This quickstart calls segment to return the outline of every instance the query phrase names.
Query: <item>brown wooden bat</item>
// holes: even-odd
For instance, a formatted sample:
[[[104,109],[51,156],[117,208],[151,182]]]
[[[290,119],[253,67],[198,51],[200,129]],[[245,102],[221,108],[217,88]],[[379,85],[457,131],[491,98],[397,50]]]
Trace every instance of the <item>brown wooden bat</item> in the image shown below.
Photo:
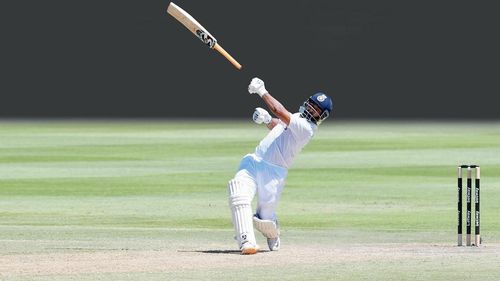
[[[235,66],[238,70],[243,67],[229,54],[218,44],[216,39],[199,23],[189,14],[178,6],[171,1],[166,11],[180,22],[194,34],[203,42],[211,48],[217,50],[221,54]]]

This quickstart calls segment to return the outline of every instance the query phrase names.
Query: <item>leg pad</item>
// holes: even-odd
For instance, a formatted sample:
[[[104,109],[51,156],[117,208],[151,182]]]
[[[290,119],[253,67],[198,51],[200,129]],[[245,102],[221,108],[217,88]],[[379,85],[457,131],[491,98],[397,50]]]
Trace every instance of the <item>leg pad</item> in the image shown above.
[[[267,238],[278,238],[280,234],[279,225],[277,221],[276,222],[269,220],[264,220],[260,219],[257,215],[253,215],[253,224],[257,230],[258,230]]]
[[[234,179],[229,181],[228,185],[229,199],[229,205],[231,209],[232,220],[235,230],[235,235],[240,247],[244,244],[248,242],[256,246],[256,242],[252,222],[252,207],[251,209],[252,192],[251,188],[243,184],[239,181]]]

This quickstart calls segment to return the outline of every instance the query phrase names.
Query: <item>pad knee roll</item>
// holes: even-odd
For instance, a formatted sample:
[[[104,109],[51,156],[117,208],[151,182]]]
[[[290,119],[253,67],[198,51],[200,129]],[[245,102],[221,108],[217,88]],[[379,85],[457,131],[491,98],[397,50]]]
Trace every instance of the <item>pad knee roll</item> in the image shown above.
[[[228,184],[229,200],[229,204],[231,208],[241,205],[250,205],[252,199],[250,194],[250,190],[247,189],[246,186],[239,181],[234,179],[231,179]]]

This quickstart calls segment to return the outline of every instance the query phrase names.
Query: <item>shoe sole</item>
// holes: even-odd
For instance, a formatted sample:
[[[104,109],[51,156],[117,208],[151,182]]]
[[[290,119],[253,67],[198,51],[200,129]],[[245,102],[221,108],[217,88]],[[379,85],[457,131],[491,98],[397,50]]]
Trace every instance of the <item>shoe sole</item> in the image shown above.
[[[242,249],[241,253],[244,255],[249,255],[256,254],[258,252],[258,248],[249,247],[249,248]]]

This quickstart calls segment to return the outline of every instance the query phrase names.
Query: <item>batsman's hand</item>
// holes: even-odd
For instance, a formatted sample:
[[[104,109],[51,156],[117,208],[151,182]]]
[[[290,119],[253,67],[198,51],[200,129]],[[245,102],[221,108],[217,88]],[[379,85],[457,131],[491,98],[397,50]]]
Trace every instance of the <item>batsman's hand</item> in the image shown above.
[[[251,82],[248,87],[248,90],[250,94],[257,94],[261,97],[265,94],[269,92],[266,90],[264,82],[260,79],[256,77],[252,79]]]
[[[271,115],[264,109],[259,107],[257,108],[256,108],[254,113],[253,114],[253,121],[258,124],[262,124],[263,123],[267,125],[268,124],[271,122],[272,118]]]

